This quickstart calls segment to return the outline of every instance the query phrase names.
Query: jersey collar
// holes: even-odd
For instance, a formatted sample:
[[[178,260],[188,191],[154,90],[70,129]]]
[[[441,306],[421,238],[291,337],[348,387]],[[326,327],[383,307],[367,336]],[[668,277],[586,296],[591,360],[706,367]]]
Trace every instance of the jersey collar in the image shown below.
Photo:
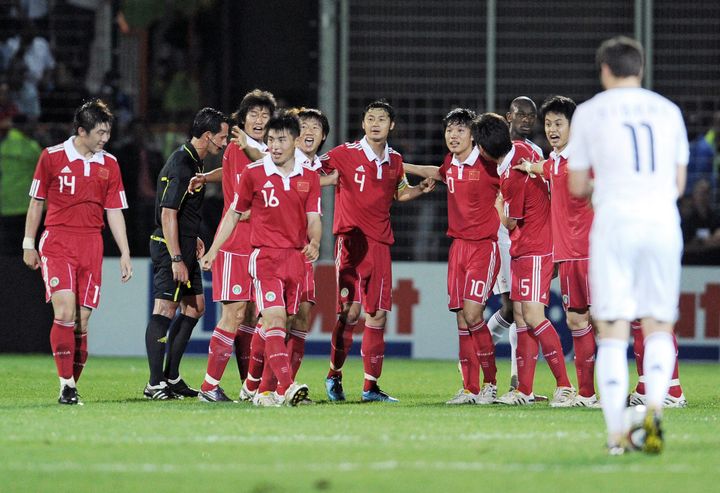
[[[296,163],[300,162],[303,167],[312,171],[316,171],[322,167],[321,160],[316,154],[312,160],[305,155],[302,151],[296,148],[295,151],[295,159]]]
[[[367,137],[363,137],[360,141],[360,144],[368,160],[374,162],[379,166],[385,164],[390,165],[389,147],[386,142],[382,158],[377,157],[367,141]]]
[[[550,157],[553,159],[558,159],[556,158],[561,157],[567,160],[569,159],[570,151],[570,144],[568,144],[559,154],[554,151],[550,152]]]
[[[262,158],[263,167],[267,177],[271,177],[273,175],[277,175],[282,179],[284,191],[290,190],[290,179],[296,176],[303,176],[303,167],[301,162],[296,159],[295,160],[293,169],[288,176],[284,176],[278,169],[277,165],[272,160],[271,156],[268,154]]]
[[[104,150],[93,154],[93,156],[89,159],[85,159],[77,150],[74,145],[75,136],[72,136],[63,143],[64,150],[69,162],[80,160],[86,162],[94,162],[99,164],[104,165]]]
[[[480,155],[479,147],[475,146],[471,152],[466,159],[462,163],[458,159],[454,153],[451,161],[451,164],[455,166],[473,166],[479,157]]]
[[[501,176],[507,171],[511,164],[515,153],[515,147],[513,146],[511,150],[507,153],[503,160],[498,166],[497,170],[499,175]]]

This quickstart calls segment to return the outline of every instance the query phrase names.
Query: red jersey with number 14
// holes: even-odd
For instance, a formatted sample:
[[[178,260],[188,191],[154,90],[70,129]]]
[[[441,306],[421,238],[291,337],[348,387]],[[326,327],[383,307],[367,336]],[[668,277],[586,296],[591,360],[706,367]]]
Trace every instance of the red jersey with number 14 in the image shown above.
[[[505,203],[505,212],[508,217],[517,220],[517,225],[510,233],[511,244],[510,251],[511,258],[548,255],[552,254],[552,233],[550,219],[550,201],[548,185],[542,176],[532,176],[512,168],[524,160],[532,162],[537,162],[541,158],[529,145],[521,141],[513,141],[513,148],[498,167],[498,172],[501,177],[501,190]]]
[[[307,213],[321,213],[320,188],[318,174],[303,167],[299,161],[295,161],[295,165],[289,176],[283,176],[273,162],[270,156],[266,155],[263,159],[247,166],[236,189],[237,201],[233,208],[237,212],[251,210],[252,230],[250,237],[250,243],[253,248],[267,247],[272,248],[287,248],[302,249],[307,243]]]
[[[46,200],[47,206],[45,226],[80,233],[92,233],[100,231],[104,226],[104,209],[124,209],[128,207],[119,167],[115,157],[104,151],[97,152],[89,159],[85,159],[77,150],[73,143],[75,137],[71,137],[63,143],[43,150],[37,164],[29,195],[35,199]]]
[[[403,168],[401,155],[386,145],[383,156],[377,157],[365,138],[360,141],[341,145],[331,150],[322,157],[323,167],[327,173],[337,170],[339,175],[337,184],[333,230],[334,234],[348,233],[357,228],[366,236],[378,242],[390,245],[395,241],[390,222],[390,209],[396,193],[408,185]]]
[[[454,238],[476,241],[481,240],[488,240],[497,241],[497,234],[499,226],[499,217],[495,208],[495,202],[499,188],[499,180],[496,164],[481,158],[479,150],[476,146],[469,156],[462,163],[451,153],[447,155],[443,164],[440,168],[439,172],[448,189],[448,225],[447,236]]]

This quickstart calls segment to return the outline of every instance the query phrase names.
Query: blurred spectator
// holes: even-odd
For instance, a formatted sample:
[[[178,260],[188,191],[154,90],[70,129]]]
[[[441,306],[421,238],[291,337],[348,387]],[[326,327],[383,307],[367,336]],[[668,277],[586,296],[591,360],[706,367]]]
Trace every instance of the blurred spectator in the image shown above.
[[[107,101],[113,109],[116,118],[116,122],[123,128],[131,122],[133,116],[132,107],[132,102],[130,98],[121,88],[121,75],[118,71],[113,69],[105,73],[99,96],[102,100]]]
[[[689,146],[689,162],[688,160],[686,196],[692,193],[698,180],[703,179],[708,180],[711,185],[711,198],[714,202],[714,195],[716,180],[716,175],[713,168],[714,150],[710,143],[706,140],[704,130],[708,126],[702,120],[700,115],[696,113],[689,116],[687,122]]]
[[[0,255],[19,255],[21,251],[22,239],[24,235],[24,228],[25,216],[29,202],[29,192],[36,164],[42,150],[39,144],[28,135],[25,128],[26,120],[22,114],[14,117],[6,116],[0,120]]]
[[[155,184],[159,173],[164,163],[163,157],[156,149],[152,148],[149,138],[150,133],[144,120],[134,119],[128,126],[127,137],[115,153],[120,166],[129,206],[127,213],[128,237],[133,256],[149,256],[148,250],[149,236],[154,228],[154,216]]]
[[[690,196],[683,197],[679,205],[681,214],[683,237],[685,245],[684,252],[686,263],[700,263],[717,262],[720,251],[720,218],[713,206],[711,185],[709,180],[702,178],[696,181]]]
[[[720,170],[720,111],[716,111],[713,115],[713,122],[712,126],[705,135],[705,139],[712,149],[714,153],[713,165],[716,176]]]

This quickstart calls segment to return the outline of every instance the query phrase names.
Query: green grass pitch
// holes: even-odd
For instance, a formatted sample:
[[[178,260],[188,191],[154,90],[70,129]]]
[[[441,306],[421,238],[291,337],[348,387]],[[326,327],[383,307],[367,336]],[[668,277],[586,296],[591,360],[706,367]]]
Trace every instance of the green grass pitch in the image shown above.
[[[308,383],[317,405],[298,408],[259,409],[247,404],[207,404],[193,400],[146,402],[140,395],[148,374],[143,358],[90,358],[79,387],[85,406],[59,406],[54,364],[50,356],[0,356],[2,387],[0,391],[0,491],[118,491],[177,492],[223,491],[263,493],[317,491],[340,492],[452,492],[457,491],[590,492],[639,491],[708,492],[720,488],[720,372],[717,364],[683,364],[680,375],[690,407],[665,412],[666,451],[657,457],[637,453],[608,458],[604,449],[604,426],[600,409],[551,409],[544,403],[522,408],[491,406],[447,406],[443,404],[459,387],[459,377],[454,362],[386,359],[382,385],[402,402],[398,404],[359,404],[362,370],[360,361],[352,358],[346,366],[344,383],[350,402],[341,404],[326,403],[323,384],[327,363],[324,359],[306,359],[297,380]],[[183,363],[183,375],[190,384],[199,385],[204,374],[206,358],[188,356]],[[539,361],[536,392],[550,395],[553,388],[548,367]],[[222,383],[228,394],[237,397],[240,383],[233,360]],[[505,391],[509,364],[499,363],[500,391]]]

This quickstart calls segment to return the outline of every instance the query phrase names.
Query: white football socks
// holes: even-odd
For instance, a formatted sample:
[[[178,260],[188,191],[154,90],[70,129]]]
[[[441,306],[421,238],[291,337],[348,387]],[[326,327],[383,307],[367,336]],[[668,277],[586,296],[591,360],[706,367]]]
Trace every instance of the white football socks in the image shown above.
[[[624,340],[604,338],[599,340],[598,345],[597,359],[595,368],[599,392],[601,396],[601,404],[608,432],[611,435],[622,433],[623,429],[623,412],[626,406],[629,382],[627,356],[628,342]]]
[[[493,344],[497,345],[497,344],[502,338],[506,330],[508,330],[511,324],[502,317],[499,309],[491,316],[487,323],[487,326],[492,336],[493,340]]]
[[[509,328],[509,339],[511,350],[511,376],[517,376],[518,374],[516,355],[517,348],[518,342],[517,330],[517,326],[514,321]]]
[[[645,349],[643,364],[643,371],[645,379],[645,389],[646,403],[650,408],[661,409],[664,399],[668,392],[676,358],[676,354],[672,334],[665,332],[655,332],[646,336],[644,343]]]

